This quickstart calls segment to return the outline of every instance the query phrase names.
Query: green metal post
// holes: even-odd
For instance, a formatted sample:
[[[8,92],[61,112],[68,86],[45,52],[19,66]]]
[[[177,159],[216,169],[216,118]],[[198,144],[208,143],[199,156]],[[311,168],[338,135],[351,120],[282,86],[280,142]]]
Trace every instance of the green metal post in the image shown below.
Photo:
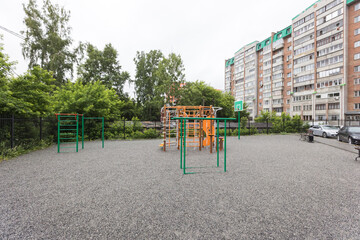
[[[102,148],[104,148],[104,117],[102,117]]]
[[[76,121],[76,152],[78,152],[78,115],[75,115]]]
[[[186,174],[186,146],[187,148],[186,143],[186,126],[187,128],[186,123],[186,119],[184,119],[184,144],[183,149],[184,147],[183,160],[183,173]]]
[[[217,167],[219,167],[219,120],[217,120]]]
[[[226,172],[226,120],[224,120],[224,127],[225,125],[224,134],[224,172]]]
[[[183,143],[183,121],[181,118],[180,125],[181,130],[180,135],[180,139],[181,137],[180,144],[180,151],[181,149],[180,154],[180,169],[182,169],[182,159]]]
[[[82,149],[84,149],[84,115],[82,115]]]
[[[238,111],[238,138],[240,141],[240,128],[241,130],[240,125],[240,118],[241,120],[240,115],[240,111]]]
[[[58,154],[60,151],[60,115],[57,115],[58,125]]]

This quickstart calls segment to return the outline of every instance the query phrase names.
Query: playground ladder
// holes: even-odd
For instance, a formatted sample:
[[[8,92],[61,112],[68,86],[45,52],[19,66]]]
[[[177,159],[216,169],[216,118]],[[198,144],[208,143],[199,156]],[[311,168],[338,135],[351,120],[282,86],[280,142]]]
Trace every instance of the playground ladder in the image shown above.
[[[72,149],[75,151],[74,152],[78,152],[78,131],[79,127],[78,120],[79,120],[77,115],[58,115],[58,153],[63,152],[71,152],[73,151],[60,151],[63,149]]]

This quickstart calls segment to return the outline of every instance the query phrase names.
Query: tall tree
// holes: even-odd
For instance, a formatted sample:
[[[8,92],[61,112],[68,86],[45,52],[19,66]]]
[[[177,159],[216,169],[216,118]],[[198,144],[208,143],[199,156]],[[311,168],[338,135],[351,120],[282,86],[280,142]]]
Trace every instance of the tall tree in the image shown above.
[[[163,54],[158,50],[151,50],[149,53],[137,52],[136,56],[134,60],[136,66],[135,85],[135,89],[137,100],[137,102],[143,106],[143,113],[142,118],[149,120],[156,120],[160,115],[160,111],[161,107],[164,103],[164,98],[157,93],[157,87],[159,84],[159,79],[157,75],[158,67],[163,58]]]
[[[141,104],[143,108],[143,118],[148,119],[159,119],[161,107],[166,103],[171,103],[171,100],[176,99],[180,96],[180,86],[184,81],[185,76],[184,73],[184,68],[182,60],[180,56],[172,53],[167,57],[164,56],[160,50],[152,50],[147,53],[141,52],[137,52],[136,58],[134,60],[136,66],[135,87],[137,98],[137,102]]]
[[[121,71],[121,66],[118,60],[118,52],[110,43],[105,46],[103,51],[99,50],[94,46],[90,44],[86,44],[86,58],[85,62],[78,67],[78,73],[80,77],[84,83],[88,83],[92,82],[99,81],[109,88],[114,88],[119,96],[124,96],[123,89],[124,85],[126,81],[130,80],[130,74],[125,71]]]
[[[76,58],[75,51],[70,48],[73,41],[70,35],[71,31],[71,28],[68,24],[70,17],[70,12],[61,7],[57,4],[53,5],[50,0],[44,0],[41,9],[38,7],[36,0],[29,0],[28,4],[23,6],[26,15],[24,21],[27,30],[21,32],[25,35],[25,40],[22,45],[24,58],[29,59],[29,68],[39,65],[44,69],[53,72],[57,85],[61,85],[65,82],[68,75],[73,73],[73,64]]]
[[[202,81],[197,81],[195,82],[187,82],[185,86],[181,90],[179,102],[179,105],[184,105],[195,106],[200,105],[209,106],[211,105],[215,107],[220,107],[223,109],[218,112],[218,116],[223,117],[234,117],[234,97],[227,93],[222,93],[221,91],[214,88],[208,85]]]

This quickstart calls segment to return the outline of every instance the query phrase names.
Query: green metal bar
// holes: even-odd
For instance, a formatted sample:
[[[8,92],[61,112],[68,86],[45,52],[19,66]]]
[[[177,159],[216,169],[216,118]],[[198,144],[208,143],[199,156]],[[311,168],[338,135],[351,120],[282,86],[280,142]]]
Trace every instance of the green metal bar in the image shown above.
[[[238,138],[240,141],[240,111],[238,111]]]
[[[217,120],[217,167],[219,167],[219,120]]]
[[[62,144],[73,144],[77,142],[61,142],[63,143],[59,143]]]
[[[60,125],[61,127],[66,126],[77,126],[75,125]]]
[[[180,123],[180,129],[181,127],[180,136],[181,140],[180,141],[180,151],[181,149],[180,154],[180,169],[182,169],[182,159],[183,143],[183,121],[181,118]]]
[[[176,120],[180,119],[191,120],[236,120],[236,118],[206,118],[198,117],[200,118],[196,117],[175,117],[171,119]]]
[[[78,152],[78,119],[76,116],[76,126],[77,124],[76,129],[76,152]]]
[[[60,126],[59,117],[58,120],[58,154],[60,151]]]
[[[104,117],[102,117],[102,148],[104,148]]]
[[[224,134],[224,172],[226,172],[226,120],[224,120],[224,127],[225,125]]]
[[[82,115],[82,149],[84,149],[84,115]]]
[[[183,173],[186,174],[186,146],[187,148],[186,143],[186,127],[187,129],[186,123],[186,119],[184,119],[184,149],[183,158],[184,156],[183,163]]]
[[[62,139],[77,139],[75,138],[59,138]]]
[[[75,147],[61,147],[61,149],[66,148],[77,148]]]

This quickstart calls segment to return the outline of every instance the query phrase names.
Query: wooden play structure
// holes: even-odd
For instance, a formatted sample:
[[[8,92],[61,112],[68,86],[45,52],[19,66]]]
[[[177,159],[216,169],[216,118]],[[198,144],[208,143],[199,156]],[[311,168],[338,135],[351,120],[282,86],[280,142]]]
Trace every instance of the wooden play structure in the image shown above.
[[[191,121],[187,121],[184,127],[186,134],[186,142],[183,146],[197,148],[201,151],[203,148],[208,147],[210,148],[210,152],[211,154],[215,145],[215,126],[214,121],[210,120],[205,120],[205,118],[216,118],[216,112],[222,109],[222,108],[210,106],[164,106],[161,110],[161,119],[163,127],[163,143],[160,145],[165,152],[168,148],[175,147],[180,150],[180,137],[181,139],[180,130],[181,128],[179,119],[173,119],[176,118],[198,118]]]

